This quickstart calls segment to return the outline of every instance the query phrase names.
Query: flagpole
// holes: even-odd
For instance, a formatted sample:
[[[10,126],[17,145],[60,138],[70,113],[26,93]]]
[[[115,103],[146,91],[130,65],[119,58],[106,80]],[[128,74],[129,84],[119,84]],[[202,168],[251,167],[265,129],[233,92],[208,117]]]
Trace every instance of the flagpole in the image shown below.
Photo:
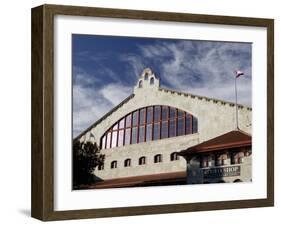
[[[235,96],[236,110],[236,129],[239,130],[238,121],[238,112],[237,97],[237,76],[235,76]]]

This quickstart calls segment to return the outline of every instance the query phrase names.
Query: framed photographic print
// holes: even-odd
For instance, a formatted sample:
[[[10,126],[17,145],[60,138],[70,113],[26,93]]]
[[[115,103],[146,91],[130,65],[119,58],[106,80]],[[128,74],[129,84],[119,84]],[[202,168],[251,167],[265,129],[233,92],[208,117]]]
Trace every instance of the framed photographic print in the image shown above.
[[[85,7],[50,5],[43,5],[32,9],[32,216],[45,221],[54,220],[123,216],[270,206],[274,206],[274,69],[274,42],[273,38],[274,24],[272,19],[234,17]]]

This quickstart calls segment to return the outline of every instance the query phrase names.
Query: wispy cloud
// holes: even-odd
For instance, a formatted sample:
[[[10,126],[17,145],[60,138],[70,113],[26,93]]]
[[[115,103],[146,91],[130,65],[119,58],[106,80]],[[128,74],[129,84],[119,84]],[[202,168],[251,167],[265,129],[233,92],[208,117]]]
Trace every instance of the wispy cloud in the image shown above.
[[[234,71],[238,69],[244,71],[245,75],[238,79],[239,102],[247,105],[251,105],[251,48],[250,44],[236,43],[206,42],[200,42],[196,41],[190,42],[183,41],[175,43],[171,43],[163,41],[151,46],[139,46],[142,53],[147,59],[144,60],[157,60],[161,78],[165,86],[179,90],[230,101],[234,101]]]
[[[75,82],[73,86],[73,137],[78,136],[77,135],[96,121],[127,97],[131,94],[133,88],[125,86],[121,84],[111,84],[104,86],[99,86],[100,83],[98,79],[96,79],[94,75],[90,75],[88,74],[80,68],[74,71],[78,73],[74,74]]]

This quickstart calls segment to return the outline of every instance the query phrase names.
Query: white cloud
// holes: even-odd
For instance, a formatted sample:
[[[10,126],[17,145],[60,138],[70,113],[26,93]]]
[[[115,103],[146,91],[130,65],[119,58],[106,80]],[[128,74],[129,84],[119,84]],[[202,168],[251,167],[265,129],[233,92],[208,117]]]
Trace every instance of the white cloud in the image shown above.
[[[100,92],[103,97],[107,100],[114,106],[118,105],[121,101],[128,97],[132,92],[132,87],[127,87],[121,84],[109,84],[101,89]]]
[[[139,46],[140,49],[145,57],[151,60],[159,59],[160,76],[162,80],[164,80],[168,87],[183,91],[230,101],[234,101],[234,70],[242,70],[245,72],[245,76],[238,78],[238,90],[239,98],[237,102],[251,106],[251,76],[250,51],[249,44],[235,43],[202,42],[199,44],[195,45],[195,42],[187,42],[183,41],[176,44],[163,41],[155,45]],[[169,55],[169,60],[164,59]]]
[[[79,69],[79,73],[75,74],[76,81],[73,87],[73,136],[76,136],[100,118],[132,93],[132,88],[116,83],[110,84],[103,87],[98,87],[98,80],[94,79],[94,75],[90,75]]]

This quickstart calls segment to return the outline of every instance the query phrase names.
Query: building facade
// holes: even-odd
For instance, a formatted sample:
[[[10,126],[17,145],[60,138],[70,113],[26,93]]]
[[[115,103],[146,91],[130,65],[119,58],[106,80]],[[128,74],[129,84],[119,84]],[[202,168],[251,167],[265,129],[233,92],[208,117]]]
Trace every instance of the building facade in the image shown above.
[[[189,148],[178,153],[185,158],[187,162],[187,177],[186,184],[226,183],[229,182],[248,182],[252,181],[252,140],[250,135],[240,130],[234,130]]]
[[[101,153],[105,155],[105,160],[103,165],[99,167],[93,172],[97,178],[103,181],[113,181],[118,179],[121,184],[120,179],[124,178],[125,181],[141,180],[143,184],[149,178],[157,182],[157,176],[163,180],[167,180],[172,177],[180,177],[178,182],[182,181],[183,175],[186,171],[186,161],[178,152],[233,130],[236,126],[235,115],[235,104],[229,102],[172,90],[161,88],[159,79],[150,68],[146,68],[140,76],[134,89],[132,94],[77,137],[82,142],[90,141],[95,142],[101,147]],[[239,121],[239,128],[244,131],[251,134],[251,108],[242,105],[238,105]]]

